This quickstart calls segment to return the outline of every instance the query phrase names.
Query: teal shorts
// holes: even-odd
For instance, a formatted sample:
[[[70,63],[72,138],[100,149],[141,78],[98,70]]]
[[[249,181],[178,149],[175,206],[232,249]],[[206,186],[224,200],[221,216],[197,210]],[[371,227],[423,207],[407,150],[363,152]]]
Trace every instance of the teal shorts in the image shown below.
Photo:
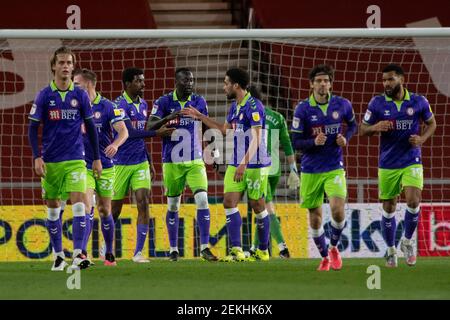
[[[300,200],[302,208],[312,209],[320,207],[323,203],[324,199],[324,193],[326,193],[329,198],[336,197],[345,199],[347,196],[347,191],[345,173],[344,169],[339,169],[321,173],[301,173]]]
[[[112,200],[121,200],[125,198],[129,192],[130,188],[134,191],[140,189],[151,189],[151,184],[149,163],[146,161],[141,163],[133,165],[115,165],[115,178],[113,184],[113,193]]]
[[[165,189],[165,195],[169,197],[173,197],[181,195],[183,192],[187,183],[192,192],[195,193],[200,190],[208,191],[208,180],[205,165],[202,159],[197,159],[192,161],[180,163],[163,163],[163,181]]]
[[[258,200],[266,196],[267,192],[267,183],[268,177],[269,167],[259,168],[247,168],[244,172],[243,179],[239,182],[234,182],[234,177],[237,167],[229,165],[226,170],[224,182],[224,193],[233,192],[237,192],[241,193],[247,190],[247,195],[249,199],[254,200]]]
[[[77,192],[86,193],[86,165],[84,160],[71,160],[69,161],[65,161],[53,163],[46,163],[46,175],[41,179],[42,189],[42,198],[47,200],[48,199],[52,200],[61,199],[61,194],[69,194],[72,192]]]
[[[379,199],[384,200],[388,200],[396,198],[402,191],[404,187],[415,187],[421,190],[423,189],[423,167],[420,163],[416,165],[412,165],[405,168],[397,169],[384,169],[380,168],[378,169],[379,195]]]
[[[99,196],[107,198],[111,198],[113,193],[113,184],[115,176],[115,167],[110,167],[112,168],[103,169],[101,175],[100,179],[95,179],[92,170],[90,169],[87,170],[87,189],[91,189],[95,191]]]

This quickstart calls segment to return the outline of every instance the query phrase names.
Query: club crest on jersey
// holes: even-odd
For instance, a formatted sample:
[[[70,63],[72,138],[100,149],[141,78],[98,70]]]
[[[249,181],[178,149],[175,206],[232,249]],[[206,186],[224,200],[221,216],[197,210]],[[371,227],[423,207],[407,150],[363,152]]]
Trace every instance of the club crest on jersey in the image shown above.
[[[407,109],[407,114],[410,116],[414,115],[414,109],[410,107]]]
[[[101,117],[101,113],[98,111],[94,113],[94,117],[97,119],[100,119]]]
[[[33,104],[31,110],[30,111],[30,115],[34,115],[35,114],[37,109],[37,105],[35,104]]]
[[[243,114],[242,112],[239,117],[240,120],[242,120],[244,115]]]
[[[292,125],[294,129],[298,129],[299,128],[300,120],[299,118],[295,117],[293,119]]]
[[[339,117],[339,113],[336,111],[335,110],[332,114],[333,119],[337,120]]]
[[[72,99],[70,103],[72,107],[76,108],[78,105],[78,101],[76,99]]]

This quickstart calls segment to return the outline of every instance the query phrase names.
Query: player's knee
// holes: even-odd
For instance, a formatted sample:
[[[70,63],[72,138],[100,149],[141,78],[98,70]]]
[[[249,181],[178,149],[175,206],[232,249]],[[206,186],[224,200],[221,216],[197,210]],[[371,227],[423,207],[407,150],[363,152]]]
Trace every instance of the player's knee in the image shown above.
[[[197,209],[207,209],[209,208],[208,201],[208,197],[206,192],[204,191],[199,191],[201,192],[197,192],[194,196]]]
[[[412,212],[418,211],[420,204],[420,202],[419,201],[415,199],[410,199],[412,200],[407,200],[407,206],[409,211]]]
[[[111,209],[109,206],[109,208],[102,203],[99,203],[97,206],[98,211],[99,213],[102,217],[106,217],[109,213]]]
[[[254,200],[249,201],[249,202],[252,208],[255,212],[261,212],[265,210],[265,205],[264,201]]]
[[[168,205],[168,210],[174,212],[178,212],[180,207],[181,197],[182,196],[178,196],[176,197],[167,197]]]
[[[48,220],[52,221],[56,221],[58,220],[60,216],[60,212],[61,208],[48,208],[48,217],[47,215]]]

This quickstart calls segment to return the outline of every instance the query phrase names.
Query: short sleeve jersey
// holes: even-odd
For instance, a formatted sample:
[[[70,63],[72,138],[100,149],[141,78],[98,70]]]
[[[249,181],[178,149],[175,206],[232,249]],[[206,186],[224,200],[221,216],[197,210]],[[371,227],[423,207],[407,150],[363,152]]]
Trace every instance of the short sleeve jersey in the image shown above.
[[[395,169],[404,168],[411,165],[422,163],[421,154],[421,148],[412,146],[409,142],[410,136],[420,134],[420,127],[421,121],[427,121],[431,119],[433,115],[429,102],[424,96],[409,92],[405,89],[404,99],[401,101],[394,101],[389,97],[385,95],[381,95],[373,97],[363,118],[363,123],[369,125],[373,125],[380,121],[387,120],[393,123],[393,130],[381,133],[380,143],[379,164],[379,168],[390,169]]]
[[[270,166],[271,163],[270,158],[267,153],[267,138],[266,117],[264,107],[261,101],[251,96],[248,92],[239,105],[235,100],[232,104],[226,119],[227,123],[231,125],[233,132],[233,153],[229,164],[233,166],[238,166],[241,162],[248,150],[251,137],[251,127],[261,127],[263,130],[262,138],[257,151],[247,166],[247,168],[260,168]]]
[[[162,159],[163,163],[173,163],[198,159],[202,159],[203,155],[202,150],[202,122],[191,118],[181,116],[167,123],[169,127],[177,128],[175,136],[163,137],[163,150]],[[186,107],[191,107],[196,109],[201,113],[207,116],[208,110],[206,100],[201,96],[194,93],[190,95],[186,101],[180,101],[176,94],[176,89],[156,100],[152,109],[151,115],[161,119]]]
[[[146,126],[148,105],[141,97],[137,103],[134,103],[125,91],[123,94],[116,99],[114,103],[118,109],[122,109],[124,113],[124,120],[130,120],[133,127],[137,130],[144,131]],[[115,165],[133,165],[148,161],[145,140],[141,138],[129,138],[119,149],[113,160]],[[115,131],[115,137],[117,134]]]
[[[85,119],[93,118],[93,116],[88,95],[85,91],[77,87],[72,82],[67,91],[60,91],[53,80],[48,86],[39,92],[33,104],[29,114],[29,120],[43,122],[42,140],[43,150],[42,154],[44,162],[58,162],[74,160],[85,160],[85,152],[82,134],[81,126]]]
[[[105,148],[112,143],[114,136],[113,124],[124,120],[124,111],[115,107],[111,101],[103,97],[98,92],[96,97],[92,103],[92,110],[94,122],[97,130],[99,141],[99,151],[103,169],[104,168],[109,168],[113,166],[113,160],[105,155]],[[84,134],[85,157],[88,169],[92,169],[93,155],[93,150],[88,138],[87,134]]]
[[[355,117],[352,106],[349,100],[339,96],[330,95],[327,104],[323,105],[319,105],[315,100],[313,94],[309,98],[299,103],[295,109],[294,116],[291,127],[292,132],[302,133],[304,139],[314,139],[322,132],[326,135],[327,139],[325,145],[321,146],[315,146],[302,153],[301,164],[301,171],[307,173],[321,173],[339,169],[344,167],[342,148],[336,144],[336,139],[338,134],[343,134],[343,122],[349,123],[355,121]]]

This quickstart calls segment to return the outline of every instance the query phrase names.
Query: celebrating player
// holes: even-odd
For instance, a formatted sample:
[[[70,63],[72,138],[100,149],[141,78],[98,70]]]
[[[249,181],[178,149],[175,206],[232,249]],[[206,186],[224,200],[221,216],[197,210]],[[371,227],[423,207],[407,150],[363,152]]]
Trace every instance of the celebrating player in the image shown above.
[[[96,192],[97,206],[101,220],[101,228],[106,246],[106,251],[104,264],[108,266],[115,266],[116,264],[113,252],[114,226],[114,221],[111,214],[111,202],[113,183],[115,176],[114,166],[112,159],[117,152],[119,147],[125,142],[128,137],[128,131],[123,121],[124,115],[120,109],[115,109],[113,104],[107,99],[101,96],[96,90],[97,77],[93,71],[86,69],[79,69],[74,72],[74,83],[87,91],[89,97],[92,104],[92,111],[99,137],[100,154],[103,169],[102,174],[98,179],[95,179],[92,172],[92,148],[84,135],[85,154],[85,158],[87,165],[87,189],[85,202],[86,208],[91,208],[94,191]],[[92,229],[93,217],[90,217],[86,224],[86,229],[83,246],[83,250],[86,250],[87,243]],[[113,129],[118,133],[114,141],[112,141]]]
[[[207,191],[208,185],[205,164],[203,160],[201,127],[202,123],[191,118],[181,116],[169,126],[176,128],[176,136],[163,138],[163,178],[165,191],[168,201],[168,210],[166,216],[166,223],[169,235],[170,249],[170,261],[177,261],[179,256],[178,245],[179,208],[183,191],[187,182],[194,195],[197,211],[197,223],[199,228],[202,259],[209,261],[218,261],[209,248],[210,214]],[[185,108],[194,108],[203,115],[208,116],[206,100],[201,96],[193,93],[194,78],[192,72],[186,68],[178,68],[175,73],[175,90],[157,99],[154,104],[147,128],[155,129],[162,119]],[[180,147],[184,145],[180,154]]]
[[[147,103],[142,98],[145,85],[143,70],[136,68],[128,68],[123,71],[122,76],[122,80],[125,90],[115,101],[117,108],[124,110],[125,116],[125,123],[129,132],[129,137],[116,153],[114,160],[116,175],[113,186],[112,211],[114,222],[118,219],[122,210],[123,200],[128,193],[130,187],[135,193],[138,213],[137,226],[137,238],[135,250],[132,260],[138,263],[145,263],[150,261],[142,255],[142,250],[144,246],[149,226],[149,194],[151,182],[148,156],[144,139],[152,136],[169,134],[174,130],[163,127],[156,131],[148,131],[144,129],[147,121]]]
[[[312,93],[309,98],[299,103],[295,110],[291,129],[294,148],[302,151],[300,192],[301,206],[308,209],[312,236],[322,258],[317,271],[329,271],[330,267],[335,270],[342,269],[342,260],[337,246],[342,232],[346,224],[344,206],[347,194],[345,172],[343,166],[343,157],[342,148],[346,146],[348,142],[357,129],[354,113],[350,101],[344,98],[330,94],[334,73],[333,69],[327,65],[319,65],[310,70],[309,77]],[[324,198],[324,191],[327,195],[331,210],[331,237],[329,251],[322,224],[322,206]],[[348,127],[344,134],[342,126],[343,121]]]
[[[420,210],[421,192],[423,188],[423,169],[421,157],[421,146],[434,132],[436,128],[436,122],[427,99],[423,96],[408,91],[404,86],[404,70],[396,64],[390,64],[382,70],[382,78],[384,89],[384,95],[375,96],[370,102],[361,125],[361,131],[363,135],[371,136],[377,132],[381,133],[380,146],[379,166],[378,173],[379,197],[382,203],[382,234],[388,248],[386,258],[386,267],[397,267],[397,257],[395,244],[396,226],[395,214],[398,196],[404,190],[407,206],[404,225],[405,231],[400,247],[405,256],[407,265],[413,266],[416,262],[416,255],[412,238],[418,223]],[[421,120],[425,122],[426,127],[421,135],[420,130]]]
[[[268,166],[270,166],[270,159],[267,155],[265,136],[263,132],[265,128],[265,115],[263,103],[251,96],[247,89],[249,82],[249,75],[244,69],[232,68],[227,71],[224,81],[224,90],[228,99],[235,99],[231,106],[225,123],[222,124],[192,108],[184,108],[181,113],[201,120],[207,127],[218,129],[224,136],[230,128],[233,132],[233,155],[226,171],[224,183],[224,206],[226,213],[227,229],[232,248],[226,260],[241,261],[246,260],[241,243],[241,230],[242,220],[238,208],[238,204],[244,191],[247,190],[249,204],[252,208],[256,216],[260,243],[254,257],[259,260],[265,261],[269,260],[268,246],[270,230],[270,222],[264,199],[266,195],[268,172]]]
[[[65,47],[61,47],[54,52],[50,63],[54,79],[47,87],[40,91],[35,100],[30,112],[29,138],[32,149],[34,161],[34,169],[37,175],[42,178],[43,197],[46,201],[48,209],[48,218],[46,222],[55,256],[51,271],[63,271],[66,265],[62,248],[62,229],[60,217],[60,198],[62,193],[69,193],[72,205],[73,221],[73,260],[72,265],[81,269],[87,268],[90,263],[82,254],[82,248],[85,224],[85,207],[84,200],[86,189],[86,167],[84,159],[84,149],[81,125],[84,121],[86,131],[92,150],[92,171],[95,178],[100,178],[102,171],[102,165],[100,160],[98,138],[88,95],[84,90],[74,86],[71,77],[75,62],[75,57],[71,50]],[[38,131],[41,121],[43,125],[43,133],[42,138],[43,150],[41,155],[39,150]]]
[[[281,166],[279,158],[279,146],[280,142],[287,158],[290,168],[290,172],[288,180],[289,189],[297,189],[299,184],[299,178],[293,150],[286,122],[282,114],[273,110],[265,105],[266,122],[268,133],[268,153],[271,158],[271,166],[268,178],[267,195],[265,199],[266,203],[266,208],[269,214],[270,220],[270,234],[277,242],[279,249],[279,256],[282,258],[290,258],[290,254],[286,243],[283,236],[281,226],[276,214],[273,200],[281,174]],[[259,100],[262,100],[261,95],[256,86],[251,85],[249,88],[251,95]],[[253,256],[259,244],[258,232],[255,232],[253,244],[250,251]],[[277,102],[270,96],[271,105],[274,106]]]

